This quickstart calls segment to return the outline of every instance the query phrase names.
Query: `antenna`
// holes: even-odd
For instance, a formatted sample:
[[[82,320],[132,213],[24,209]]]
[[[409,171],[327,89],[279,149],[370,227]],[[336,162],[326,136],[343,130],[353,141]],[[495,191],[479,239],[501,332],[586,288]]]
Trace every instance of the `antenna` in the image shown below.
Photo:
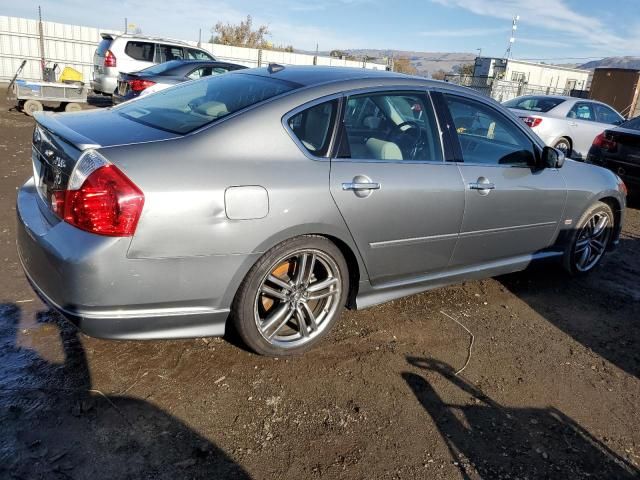
[[[518,15],[514,15],[512,21],[512,25],[511,34],[508,47],[505,53],[505,60],[507,60],[511,57],[513,44],[515,43],[515,36],[517,28],[518,21],[520,20],[520,16]]]

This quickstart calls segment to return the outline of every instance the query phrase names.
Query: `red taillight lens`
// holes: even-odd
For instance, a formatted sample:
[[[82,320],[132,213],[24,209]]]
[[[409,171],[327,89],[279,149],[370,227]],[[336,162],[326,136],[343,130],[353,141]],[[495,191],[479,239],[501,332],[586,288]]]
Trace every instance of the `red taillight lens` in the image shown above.
[[[150,80],[140,79],[132,79],[127,82],[130,86],[131,90],[137,92],[142,91],[154,85],[155,85],[156,82]]]
[[[541,124],[543,119],[539,117],[524,117],[522,118],[525,124],[532,128],[536,127]]]
[[[605,132],[603,132],[594,138],[593,146],[599,147],[606,150],[615,150],[617,146],[616,142],[607,138]]]
[[[138,187],[134,184],[114,165],[109,164],[99,167],[90,174],[79,189],[53,192],[52,201],[52,208],[56,214],[66,222],[78,228],[92,233],[109,236],[133,236],[144,204],[144,196]]]
[[[111,50],[107,50],[105,54],[104,61],[104,67],[116,67],[117,65],[116,57],[115,56]]]

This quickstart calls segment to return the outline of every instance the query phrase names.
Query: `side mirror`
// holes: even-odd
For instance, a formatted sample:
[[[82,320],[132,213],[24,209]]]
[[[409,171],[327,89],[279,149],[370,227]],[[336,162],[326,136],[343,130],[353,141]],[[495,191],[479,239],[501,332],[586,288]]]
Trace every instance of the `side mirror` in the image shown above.
[[[561,151],[551,147],[545,146],[542,152],[541,163],[543,168],[561,168],[565,161],[565,154]]]

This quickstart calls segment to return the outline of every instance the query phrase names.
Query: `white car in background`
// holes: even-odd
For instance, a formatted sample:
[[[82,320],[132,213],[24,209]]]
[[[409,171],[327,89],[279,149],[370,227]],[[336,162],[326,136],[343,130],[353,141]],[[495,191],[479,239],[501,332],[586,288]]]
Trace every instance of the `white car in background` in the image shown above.
[[[578,159],[585,159],[595,137],[613,125],[620,125],[625,119],[616,111],[606,104],[596,101],[565,96],[530,95],[518,97],[502,103],[524,121],[546,144],[564,152],[567,157]]]
[[[173,60],[196,60],[215,61],[214,57],[206,51],[183,42],[175,40],[129,34],[117,35],[102,33],[102,38],[94,54],[93,61],[93,72],[90,84],[94,92],[108,95],[112,95],[118,86],[118,77],[120,73],[129,73],[139,71],[151,66]]]

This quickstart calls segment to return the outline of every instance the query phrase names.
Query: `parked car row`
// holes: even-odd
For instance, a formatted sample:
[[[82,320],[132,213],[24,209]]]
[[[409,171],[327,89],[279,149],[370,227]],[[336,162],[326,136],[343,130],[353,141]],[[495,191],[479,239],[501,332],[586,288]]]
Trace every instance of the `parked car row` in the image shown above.
[[[545,143],[562,151],[569,157],[605,167],[613,171],[623,179],[632,192],[640,190],[640,117],[627,121],[616,111],[606,104],[595,101],[563,96],[543,95],[527,95],[510,100],[502,104],[524,121]]]
[[[241,69],[188,82],[108,109],[62,114],[37,113],[32,156],[34,175],[18,192],[18,248],[23,267],[35,290],[51,305],[91,335],[121,339],[168,338],[221,335],[233,327],[257,353],[280,356],[300,353],[314,346],[335,325],[343,308],[363,308],[446,284],[522,270],[534,261],[556,259],[574,276],[592,271],[618,240],[624,218],[627,188],[617,175],[603,168],[565,159],[563,152],[548,146],[507,108],[470,90],[444,83],[381,71],[327,67],[285,67],[271,64],[268,68]],[[603,159],[613,143],[627,145],[618,132],[610,132],[601,143]]]

